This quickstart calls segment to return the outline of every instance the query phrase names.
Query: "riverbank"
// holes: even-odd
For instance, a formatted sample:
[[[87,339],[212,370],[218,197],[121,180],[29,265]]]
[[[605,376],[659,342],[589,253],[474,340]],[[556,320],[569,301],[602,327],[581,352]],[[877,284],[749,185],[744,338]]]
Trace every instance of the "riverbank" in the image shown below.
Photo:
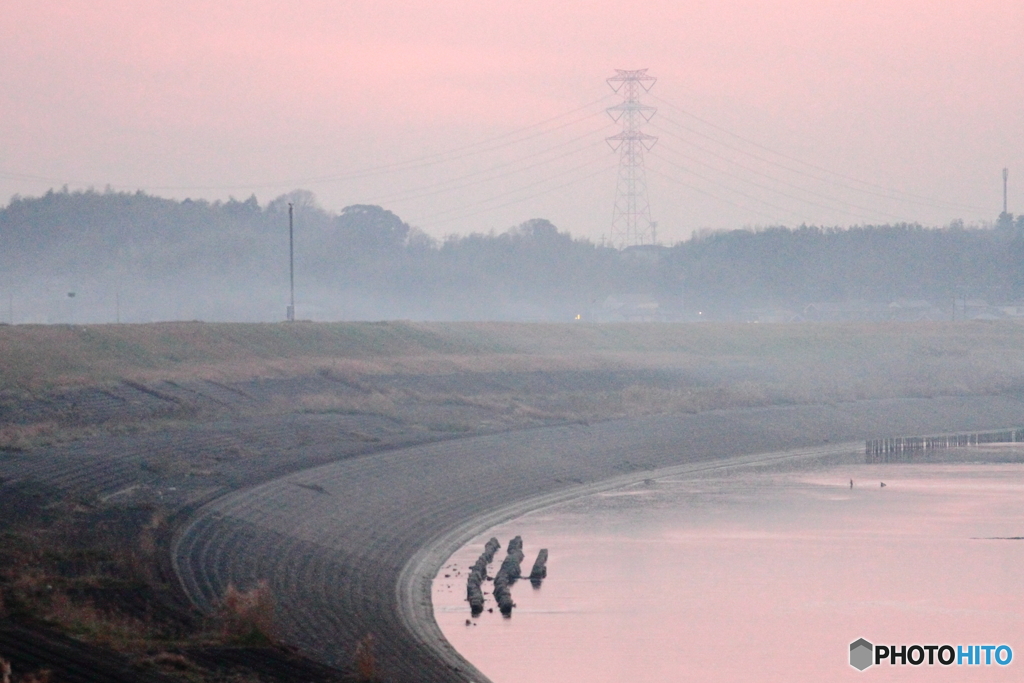
[[[439,641],[430,610],[431,570],[441,566],[438,560],[425,561],[422,554],[471,520],[542,495],[572,494],[582,485],[602,483],[622,475],[641,476],[664,467],[712,463],[730,456],[824,446],[876,434],[908,434],[998,428],[1017,422],[1024,413],[1024,401],[1013,397],[959,398],[868,401],[837,405],[742,409],[547,428],[419,446],[326,465],[219,498],[200,510],[179,537],[173,557],[186,590],[201,607],[210,608],[229,581],[241,584],[263,577],[290,607],[281,622],[289,641],[324,662],[341,662],[353,656],[344,646],[374,634],[382,676],[395,681],[485,681],[459,654]]]
[[[134,638],[133,618],[162,613],[172,622],[182,607],[198,625],[204,618],[181,591],[168,560],[172,541],[200,506],[310,468],[358,460],[367,488],[356,495],[371,516],[381,509],[366,497],[380,486],[421,486],[412,496],[432,509],[449,500],[452,508],[386,550],[374,547],[369,558],[340,561],[343,571],[370,572],[381,585],[358,587],[359,579],[339,579],[337,591],[367,591],[368,600],[345,598],[344,637],[329,660],[351,670],[357,646],[377,626],[376,609],[393,612],[395,646],[401,651],[418,616],[405,623],[393,597],[401,569],[426,542],[478,514],[522,500],[678,462],[824,443],[824,439],[871,438],[1006,425],[1004,405],[1024,383],[1024,327],[1015,324],[827,325],[559,325],[408,322],[238,325],[191,322],[138,325],[0,327],[0,503],[0,524],[17,523],[18,570],[0,575],[0,595],[30,584],[28,615],[61,634],[119,649],[133,663],[177,646],[167,640]],[[151,601],[121,601],[116,592],[140,576],[175,605],[169,613]],[[390,468],[395,453],[429,446],[429,472]],[[238,575],[221,573],[245,588],[278,571],[265,560]],[[199,593],[207,608],[223,598],[228,585],[220,575]],[[314,480],[296,479],[293,492],[330,499],[329,488]],[[47,534],[49,561],[31,552],[33,534]],[[374,536],[359,529],[336,542],[351,546]],[[388,514],[410,515],[404,501],[390,498]],[[45,511],[65,510],[70,523],[53,524]],[[737,436],[721,454],[712,451],[729,433]],[[145,553],[128,552],[134,539],[144,539]],[[101,610],[94,610],[96,582],[102,583]],[[382,631],[376,642],[382,653],[392,647]],[[103,560],[85,564],[68,560],[85,554]],[[281,605],[292,605],[291,588],[284,587]],[[93,624],[83,631],[75,620],[84,614]],[[103,635],[111,631],[132,636],[123,642]],[[172,677],[175,659],[160,656]],[[55,602],[46,585],[61,587]],[[77,527],[107,534],[74,534]],[[466,464],[465,457],[493,462]]]

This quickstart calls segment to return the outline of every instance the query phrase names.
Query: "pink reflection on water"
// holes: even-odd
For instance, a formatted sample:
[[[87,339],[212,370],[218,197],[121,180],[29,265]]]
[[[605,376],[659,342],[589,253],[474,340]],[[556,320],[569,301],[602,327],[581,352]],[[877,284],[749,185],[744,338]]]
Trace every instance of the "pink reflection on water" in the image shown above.
[[[854,465],[806,473],[754,475],[696,481],[661,481],[588,498],[541,511],[493,529],[454,555],[433,585],[436,619],[450,643],[496,683],[537,683],[573,681],[764,681],[899,680],[1020,680],[1024,644],[1024,540],[982,540],[989,537],[1024,536],[1024,465]],[[549,548],[549,577],[538,590],[521,580],[512,588],[517,607],[510,620],[486,612],[466,626],[465,573],[491,534],[504,544],[517,533],[524,537],[527,571],[540,547]],[[1016,659],[1010,666],[878,666],[861,673],[848,665],[848,644],[861,636],[876,644],[1010,644]]]

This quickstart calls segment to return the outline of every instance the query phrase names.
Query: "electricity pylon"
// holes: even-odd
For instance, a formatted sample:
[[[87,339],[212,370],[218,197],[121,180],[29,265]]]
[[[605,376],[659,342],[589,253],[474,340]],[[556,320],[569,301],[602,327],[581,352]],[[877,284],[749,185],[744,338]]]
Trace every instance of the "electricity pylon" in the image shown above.
[[[606,80],[615,92],[623,94],[623,102],[606,110],[614,121],[621,124],[622,130],[619,134],[606,139],[612,149],[620,154],[616,192],[610,236],[612,245],[620,248],[633,245],[654,244],[656,240],[656,223],[651,220],[644,163],[644,151],[652,149],[658,138],[642,132],[641,125],[651,119],[656,111],[655,107],[640,103],[640,93],[649,91],[656,81],[655,77],[646,74],[647,69],[633,70],[616,70],[617,75]]]

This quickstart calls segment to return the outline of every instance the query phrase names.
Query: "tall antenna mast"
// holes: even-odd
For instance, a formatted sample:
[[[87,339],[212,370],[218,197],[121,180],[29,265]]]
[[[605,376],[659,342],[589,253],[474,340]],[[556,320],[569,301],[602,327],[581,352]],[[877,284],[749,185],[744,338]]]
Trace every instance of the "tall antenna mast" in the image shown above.
[[[647,69],[633,70],[616,70],[616,75],[606,80],[615,93],[622,93],[623,102],[606,110],[613,120],[621,124],[622,130],[619,134],[605,139],[620,156],[614,208],[610,236],[611,244],[620,247],[654,243],[656,225],[651,218],[644,162],[644,151],[652,149],[658,138],[641,132],[641,125],[652,118],[656,111],[655,107],[644,105],[640,102],[640,93],[650,91],[657,79],[646,74]]]
[[[1007,214],[1008,205],[1007,200],[1008,173],[1008,168],[1004,168],[1002,172],[1003,182],[1003,215]]]

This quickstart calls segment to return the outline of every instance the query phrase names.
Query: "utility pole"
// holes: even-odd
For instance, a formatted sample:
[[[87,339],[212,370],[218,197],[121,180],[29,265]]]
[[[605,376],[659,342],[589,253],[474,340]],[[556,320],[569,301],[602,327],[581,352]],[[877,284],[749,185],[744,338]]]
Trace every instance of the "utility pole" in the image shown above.
[[[295,317],[294,277],[294,261],[293,238],[293,203],[289,202],[288,206],[289,224],[289,251],[290,273],[290,303],[287,310],[287,320],[294,323]]]
[[[610,239],[613,246],[620,247],[654,243],[656,224],[651,220],[644,163],[644,150],[651,150],[658,138],[642,132],[641,125],[651,119],[656,111],[655,107],[644,105],[640,102],[640,93],[649,91],[656,81],[655,77],[646,74],[647,69],[633,70],[616,70],[616,75],[606,80],[614,92],[623,94],[623,102],[606,110],[613,120],[621,123],[622,130],[619,134],[605,139],[613,150],[619,152],[620,157]]]

